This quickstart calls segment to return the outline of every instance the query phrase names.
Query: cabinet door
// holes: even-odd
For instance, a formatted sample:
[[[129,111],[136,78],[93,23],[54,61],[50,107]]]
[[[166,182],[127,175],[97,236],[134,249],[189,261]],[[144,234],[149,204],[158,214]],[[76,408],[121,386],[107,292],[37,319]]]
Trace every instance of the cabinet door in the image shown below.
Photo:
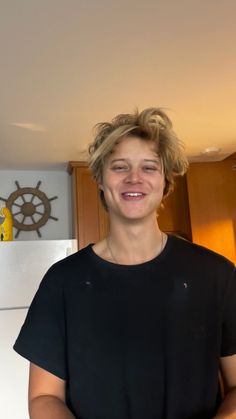
[[[235,263],[236,261],[235,239],[236,233],[236,172],[234,168],[235,163],[232,159],[219,162],[201,163],[195,163],[191,164],[187,176],[192,234],[193,241],[223,255]]]
[[[72,168],[73,194],[74,218],[74,229],[76,237],[78,240],[78,244],[79,250],[90,243],[94,243],[102,239],[107,234],[108,228],[108,216],[100,201],[98,190],[96,183],[92,178],[91,174],[85,163],[78,163],[71,163]]]
[[[186,176],[182,177],[178,177],[176,178],[174,191],[163,201],[163,207],[158,210],[158,223],[162,231],[173,233],[185,238],[191,241],[191,229],[189,209],[188,196],[187,186],[186,181]]]

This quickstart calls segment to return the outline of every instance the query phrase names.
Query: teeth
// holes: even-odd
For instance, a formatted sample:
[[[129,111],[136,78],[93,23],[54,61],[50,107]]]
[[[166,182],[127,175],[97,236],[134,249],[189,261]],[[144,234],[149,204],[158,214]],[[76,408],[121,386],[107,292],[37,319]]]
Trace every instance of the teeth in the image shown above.
[[[126,196],[136,197],[144,195],[141,193],[133,192],[135,193],[129,192],[131,193],[125,193]]]

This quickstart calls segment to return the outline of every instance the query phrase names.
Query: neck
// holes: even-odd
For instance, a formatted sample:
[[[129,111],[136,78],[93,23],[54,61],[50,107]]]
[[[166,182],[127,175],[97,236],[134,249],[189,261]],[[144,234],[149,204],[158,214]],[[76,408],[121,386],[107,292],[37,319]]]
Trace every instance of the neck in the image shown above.
[[[116,224],[111,226],[110,232],[108,236],[105,240],[106,258],[115,263],[126,264],[136,264],[145,262],[152,259],[162,252],[166,242],[166,235],[161,232],[155,219],[155,224],[148,225],[129,225],[129,228],[122,228]]]

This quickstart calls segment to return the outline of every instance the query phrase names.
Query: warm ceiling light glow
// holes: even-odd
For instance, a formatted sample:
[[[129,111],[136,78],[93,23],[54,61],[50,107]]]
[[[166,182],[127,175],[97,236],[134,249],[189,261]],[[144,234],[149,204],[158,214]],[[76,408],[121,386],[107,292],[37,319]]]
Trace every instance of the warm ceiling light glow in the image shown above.
[[[32,123],[15,123],[15,122],[11,124],[11,125],[28,130],[33,131],[42,132],[46,131],[46,128],[41,125]]]
[[[207,147],[209,148],[204,148],[206,149],[202,150],[201,154],[207,156],[215,156],[219,154],[221,150],[221,148],[217,147]]]

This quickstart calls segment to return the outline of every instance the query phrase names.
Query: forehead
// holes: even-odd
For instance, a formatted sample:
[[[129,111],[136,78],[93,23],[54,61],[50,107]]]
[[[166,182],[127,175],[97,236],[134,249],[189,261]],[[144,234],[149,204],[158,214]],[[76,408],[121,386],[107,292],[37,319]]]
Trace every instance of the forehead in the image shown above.
[[[139,137],[135,136],[126,136],[119,140],[117,144],[116,144],[108,157],[112,158],[116,157],[121,156],[121,158],[125,158],[127,154],[127,156],[134,156],[138,155],[142,156],[146,155],[158,157],[158,150],[157,145],[154,141],[143,139]]]

